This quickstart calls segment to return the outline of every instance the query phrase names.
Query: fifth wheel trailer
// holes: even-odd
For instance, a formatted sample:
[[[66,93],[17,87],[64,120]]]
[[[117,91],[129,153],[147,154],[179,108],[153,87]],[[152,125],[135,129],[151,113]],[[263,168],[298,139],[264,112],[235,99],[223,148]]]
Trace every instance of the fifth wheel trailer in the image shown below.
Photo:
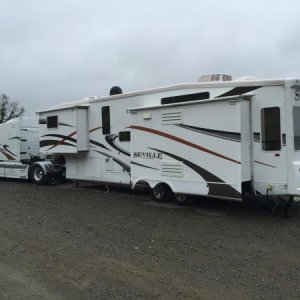
[[[0,125],[0,177],[11,178],[30,179],[36,183],[45,183],[50,177],[54,177],[60,174],[62,170],[59,166],[53,163],[53,161],[43,159],[39,157],[39,137],[40,139],[38,118],[34,117],[21,117],[12,119]]]
[[[134,188],[139,181],[148,182],[154,191],[154,196],[159,200],[162,185],[176,194],[191,194],[227,197],[233,199],[242,199],[244,192],[265,195],[288,195],[292,196],[300,194],[300,103],[299,97],[300,83],[298,79],[243,80],[230,81],[214,81],[175,85],[167,87],[104,97],[92,97],[80,101],[67,103],[39,112],[41,141],[40,142],[41,152],[45,154],[63,154],[66,162],[66,177],[76,181],[85,180],[129,185]],[[176,168],[177,172],[168,172]]]

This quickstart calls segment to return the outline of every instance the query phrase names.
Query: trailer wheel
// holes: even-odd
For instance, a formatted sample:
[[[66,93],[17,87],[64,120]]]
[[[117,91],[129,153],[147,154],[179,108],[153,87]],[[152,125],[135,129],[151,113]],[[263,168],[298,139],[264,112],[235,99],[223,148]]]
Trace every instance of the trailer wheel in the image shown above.
[[[174,194],[174,202],[178,204],[179,205],[190,205],[192,202],[192,197],[190,195],[182,194]]]
[[[44,171],[42,167],[38,165],[36,165],[32,167],[30,171],[30,179],[31,179],[33,183],[38,184],[45,184],[47,181],[47,179]]]
[[[152,193],[152,197],[154,201],[159,202],[166,202],[170,200],[172,193],[171,189],[170,188],[167,184],[159,183],[153,188]]]

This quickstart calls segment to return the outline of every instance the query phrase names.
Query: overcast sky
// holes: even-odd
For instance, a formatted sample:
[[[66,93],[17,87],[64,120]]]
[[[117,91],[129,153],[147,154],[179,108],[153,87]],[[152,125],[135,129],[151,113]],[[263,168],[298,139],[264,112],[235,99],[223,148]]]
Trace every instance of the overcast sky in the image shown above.
[[[111,86],[119,84],[125,92],[179,83],[196,81],[202,74],[220,72],[230,74],[235,78],[245,75],[255,76],[259,78],[282,77],[300,77],[300,0],[253,0],[249,1],[239,0],[218,1],[214,0],[59,0],[0,0],[0,93],[5,93],[25,107],[28,115],[32,115],[35,111],[48,108],[59,103],[81,99],[86,96],[107,95]]]

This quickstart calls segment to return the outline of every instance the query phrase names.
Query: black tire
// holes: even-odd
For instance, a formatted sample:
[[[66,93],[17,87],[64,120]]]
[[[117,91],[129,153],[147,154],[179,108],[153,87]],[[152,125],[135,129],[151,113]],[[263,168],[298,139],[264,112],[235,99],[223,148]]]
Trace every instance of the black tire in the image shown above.
[[[159,202],[167,202],[171,199],[172,193],[172,192],[169,186],[165,184],[161,183],[158,183],[152,190],[152,197],[154,201]]]
[[[179,205],[188,205],[192,204],[192,197],[190,195],[182,194],[174,194],[174,197],[173,198],[175,203],[177,203]]]
[[[36,165],[31,168],[29,176],[32,182],[39,185],[46,184],[47,182],[47,178],[43,169],[40,165]]]

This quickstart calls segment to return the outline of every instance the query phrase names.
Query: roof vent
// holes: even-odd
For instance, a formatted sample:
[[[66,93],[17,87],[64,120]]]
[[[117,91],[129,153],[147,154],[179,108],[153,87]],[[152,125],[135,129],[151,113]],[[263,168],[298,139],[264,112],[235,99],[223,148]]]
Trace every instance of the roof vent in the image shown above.
[[[122,94],[122,89],[118,86],[113,86],[110,90],[110,95],[115,95]]]
[[[203,75],[197,80],[200,82],[210,82],[227,81],[232,81],[232,77],[231,75],[223,74],[206,74],[208,75]]]

